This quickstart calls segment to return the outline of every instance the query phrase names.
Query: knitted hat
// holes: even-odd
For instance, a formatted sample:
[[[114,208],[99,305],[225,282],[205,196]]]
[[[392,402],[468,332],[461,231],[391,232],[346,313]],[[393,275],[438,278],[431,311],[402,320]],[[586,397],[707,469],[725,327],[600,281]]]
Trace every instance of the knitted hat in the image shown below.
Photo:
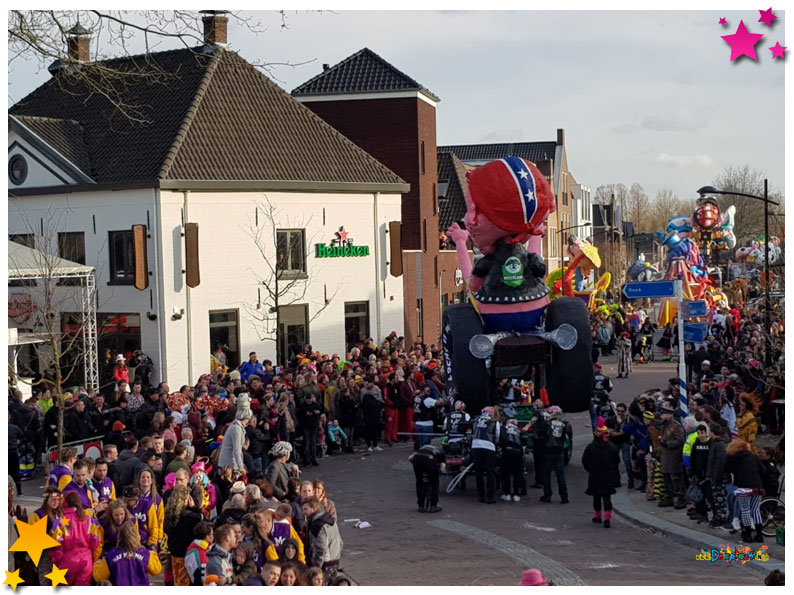
[[[561,408],[557,406],[552,406],[547,409],[547,413],[548,413],[550,417],[554,418],[558,417],[563,413]]]
[[[519,586],[548,586],[548,581],[542,574],[540,570],[536,569],[530,569],[523,572]]]
[[[241,494],[245,492],[245,484],[241,481],[236,481],[232,486],[230,490],[230,494]]]
[[[533,234],[554,208],[554,196],[547,180],[534,164],[514,156],[490,162],[467,173],[469,193],[478,213],[484,216],[497,227],[515,235],[522,236]]]
[[[117,432],[121,432],[125,429],[125,425],[120,421],[115,421],[112,427],[112,431]]]
[[[283,456],[289,456],[292,451],[292,446],[289,442],[283,441],[279,441],[274,444],[269,453],[271,455],[276,458],[279,458]]]
[[[236,416],[235,416],[237,420],[245,420],[250,419],[253,415],[250,406],[250,399],[248,393],[242,392],[237,396],[235,401],[237,409]]]

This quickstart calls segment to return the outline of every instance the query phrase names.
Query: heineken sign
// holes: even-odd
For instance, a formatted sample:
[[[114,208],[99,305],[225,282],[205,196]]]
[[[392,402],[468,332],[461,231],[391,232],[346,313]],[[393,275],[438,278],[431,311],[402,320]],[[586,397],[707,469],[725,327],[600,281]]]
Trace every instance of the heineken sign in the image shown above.
[[[315,245],[315,257],[320,258],[345,257],[364,257],[370,255],[369,246],[362,246],[354,245],[353,239],[350,237],[348,232],[344,230],[344,227],[340,227],[339,231],[335,232],[335,237],[328,245],[319,243]]]

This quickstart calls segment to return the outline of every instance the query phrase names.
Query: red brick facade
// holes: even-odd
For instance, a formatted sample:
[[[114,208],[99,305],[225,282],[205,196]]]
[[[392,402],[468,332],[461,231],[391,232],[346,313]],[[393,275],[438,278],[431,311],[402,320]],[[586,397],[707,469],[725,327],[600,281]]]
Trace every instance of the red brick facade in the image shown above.
[[[454,267],[449,274],[441,272],[450,267],[448,254],[439,256],[439,230],[437,196],[437,151],[435,106],[418,98],[389,98],[384,93],[384,99],[313,101],[311,97],[300,97],[301,102],[409,183],[411,190],[403,195],[401,240],[403,251],[405,328],[406,337],[412,338],[421,332],[427,344],[438,343],[440,334],[441,298],[438,284],[441,275],[445,288],[454,287]]]

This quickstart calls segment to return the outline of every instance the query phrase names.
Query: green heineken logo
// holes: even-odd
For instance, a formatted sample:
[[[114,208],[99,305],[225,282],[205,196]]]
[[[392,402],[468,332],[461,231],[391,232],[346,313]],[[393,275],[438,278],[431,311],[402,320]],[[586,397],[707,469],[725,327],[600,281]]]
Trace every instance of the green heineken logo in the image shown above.
[[[349,236],[349,232],[345,231],[343,226],[335,233],[335,237],[328,245],[320,244],[315,244],[315,256],[318,258],[343,257],[362,257],[369,256],[369,246],[360,246],[354,245],[353,239]]]
[[[511,255],[505,262],[502,268],[503,280],[506,285],[513,287],[518,287],[522,285],[524,281],[523,266],[519,258]]]

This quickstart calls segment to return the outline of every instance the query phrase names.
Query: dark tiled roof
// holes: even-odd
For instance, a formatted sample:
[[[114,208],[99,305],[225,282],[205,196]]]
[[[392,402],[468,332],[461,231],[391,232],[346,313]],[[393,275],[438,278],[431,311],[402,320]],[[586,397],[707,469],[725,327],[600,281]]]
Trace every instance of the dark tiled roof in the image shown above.
[[[398,176],[289,95],[235,53],[223,52],[190,120],[186,124],[184,136],[174,148],[175,158],[163,169],[164,177],[176,179],[242,180],[250,179],[376,183],[391,184],[404,183]]]
[[[504,158],[511,155],[529,160],[534,163],[547,160],[554,159],[557,145],[555,141],[544,141],[542,142],[500,143],[492,144],[485,144],[442,146],[438,147],[439,152],[444,151],[453,152],[461,161],[487,161]]]
[[[435,101],[441,101],[438,97],[416,81],[399,70],[368,48],[364,48],[304,83],[291,92],[294,96],[399,91],[413,90],[420,91]]]
[[[80,123],[74,120],[25,116],[18,116],[17,120],[27,128],[53,147],[57,152],[67,159],[87,175],[92,176],[90,157],[84,138],[84,131]]]
[[[439,226],[441,231],[446,231],[453,222],[461,220],[465,214],[466,208],[464,195],[467,183],[465,173],[467,168],[457,157],[454,153],[443,151],[438,151],[438,183],[440,189],[443,182],[448,182],[444,198],[439,197]]]
[[[132,84],[117,83],[124,102],[138,110],[139,118],[128,118],[103,96],[87,93],[83,82],[64,74],[53,78],[11,108],[10,113],[16,116],[34,116],[73,120],[81,124],[96,183],[154,182],[158,179],[292,181],[404,184],[399,177],[299,103],[234,53],[221,49],[207,56],[200,48],[176,50],[109,61],[102,64],[118,69],[135,69],[153,74],[150,79]]]

